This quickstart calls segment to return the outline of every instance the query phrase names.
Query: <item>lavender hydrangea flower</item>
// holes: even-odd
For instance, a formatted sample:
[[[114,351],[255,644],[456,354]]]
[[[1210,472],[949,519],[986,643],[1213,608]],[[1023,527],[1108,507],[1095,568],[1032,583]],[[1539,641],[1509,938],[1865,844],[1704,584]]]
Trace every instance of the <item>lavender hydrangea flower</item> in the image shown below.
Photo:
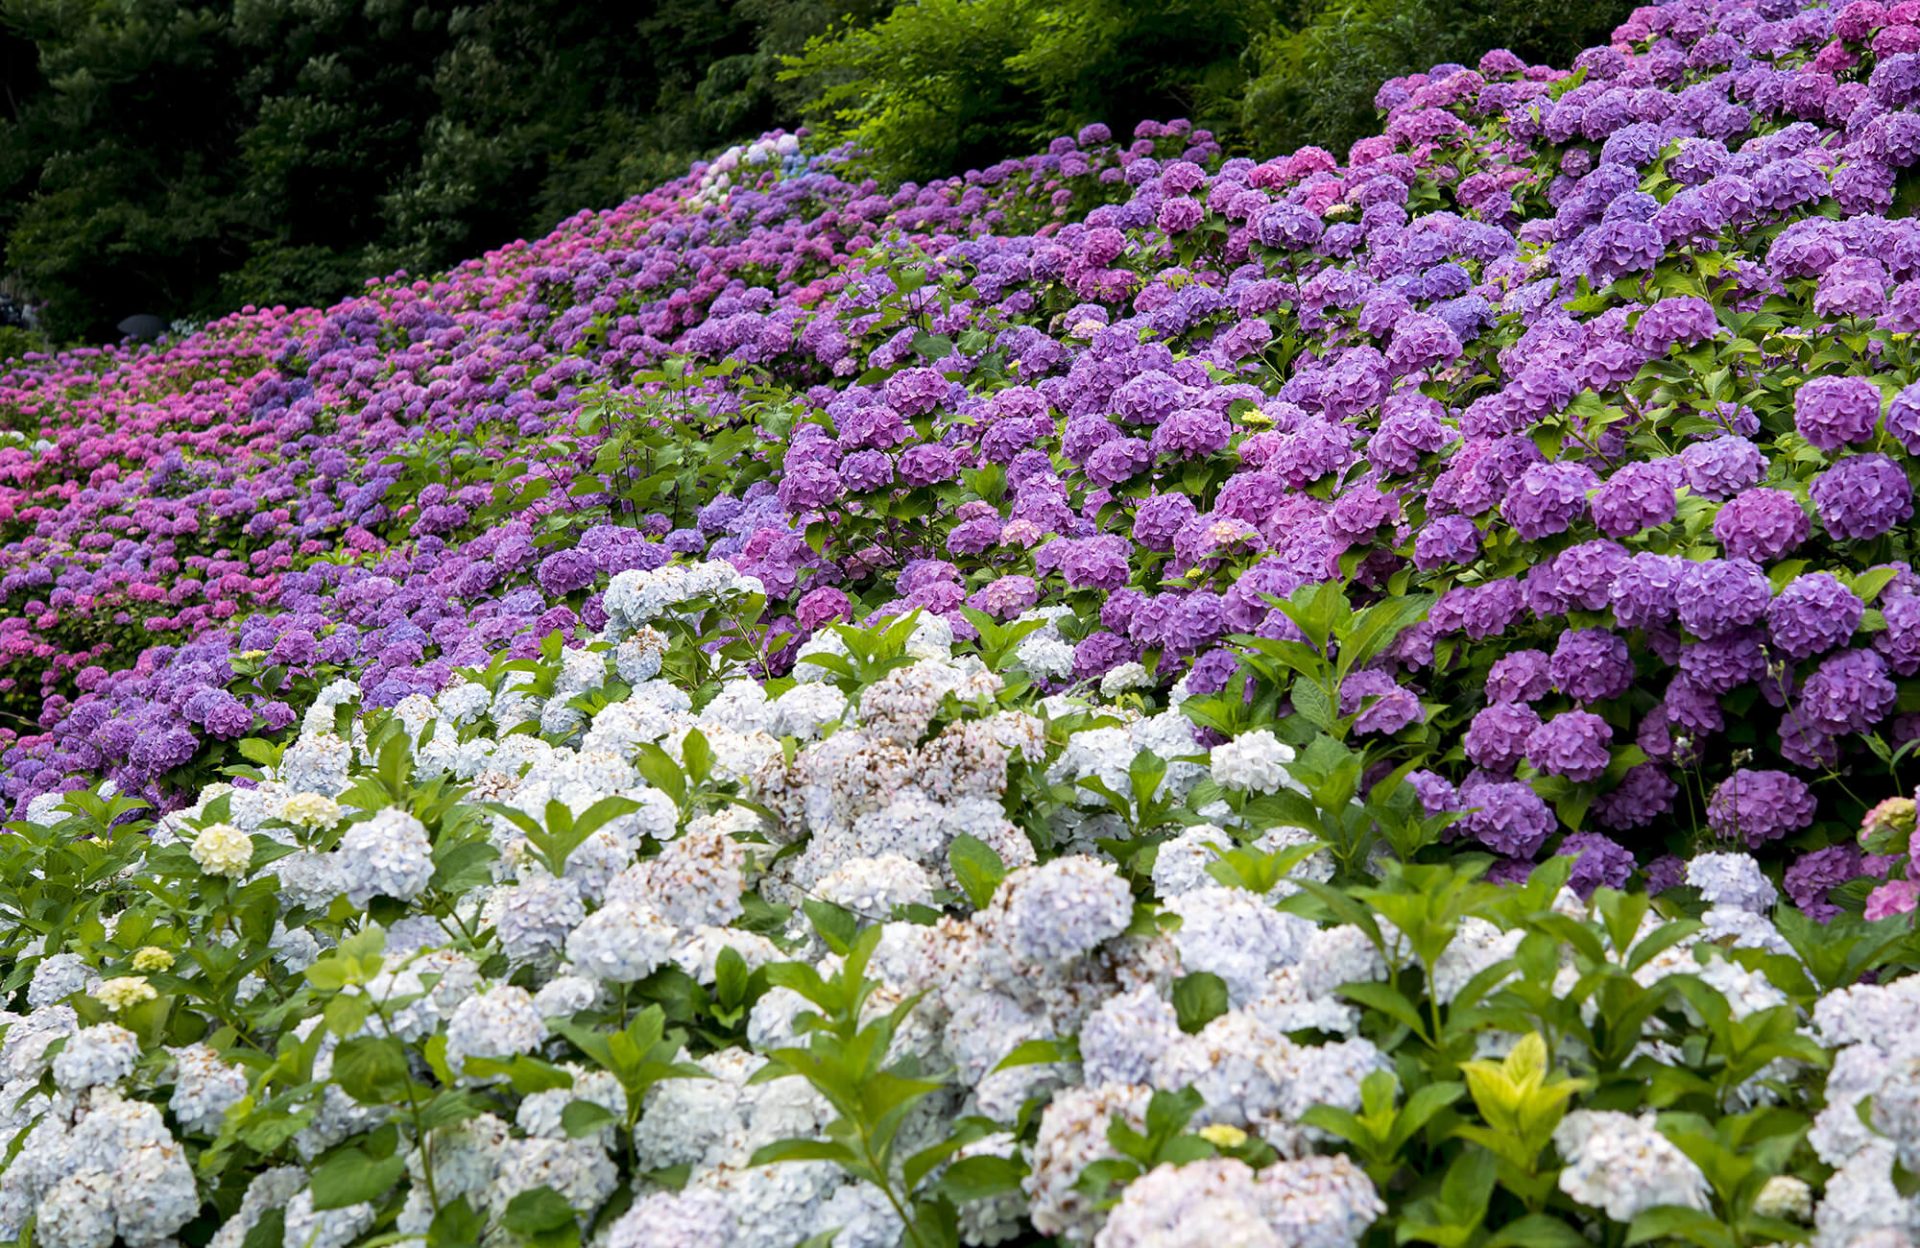
[[[1621,889],[1633,875],[1636,864],[1633,854],[1617,842],[1599,833],[1577,832],[1567,835],[1556,851],[1557,856],[1574,856],[1577,860],[1566,885],[1582,898],[1589,898],[1601,887]]]
[[[1628,770],[1617,787],[1604,794],[1593,805],[1595,818],[1609,829],[1623,830],[1649,826],[1671,810],[1679,786],[1655,763],[1643,763]]]
[[[1456,826],[1464,833],[1496,852],[1517,858],[1531,859],[1557,827],[1551,810],[1529,785],[1515,781],[1483,780],[1461,788],[1458,797],[1459,804],[1467,812]]]
[[[1527,649],[1512,651],[1495,660],[1488,673],[1485,690],[1488,701],[1499,703],[1531,703],[1545,697],[1551,690],[1553,681],[1550,671],[1551,658],[1543,651]]]
[[[1595,526],[1610,537],[1624,538],[1671,521],[1676,512],[1676,494],[1670,461],[1630,463],[1617,471],[1595,492],[1590,504]]]
[[[1536,464],[1526,469],[1501,505],[1501,513],[1523,539],[1536,540],[1563,532],[1587,511],[1587,492],[1598,484],[1595,474],[1582,464],[1562,462],[1549,464]]]
[[[1898,691],[1889,673],[1886,660],[1873,650],[1843,650],[1825,658],[1807,680],[1801,692],[1800,709],[1814,727],[1832,736],[1866,732],[1891,712],[1898,699]]]

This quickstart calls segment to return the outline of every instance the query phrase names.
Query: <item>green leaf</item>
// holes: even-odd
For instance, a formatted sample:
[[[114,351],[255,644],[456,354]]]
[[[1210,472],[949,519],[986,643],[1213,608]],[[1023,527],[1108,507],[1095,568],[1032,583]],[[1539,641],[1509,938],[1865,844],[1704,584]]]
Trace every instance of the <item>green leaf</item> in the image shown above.
[[[1300,678],[1291,683],[1289,697],[1294,709],[1306,723],[1322,731],[1331,731],[1337,718],[1337,711],[1323,688],[1310,679]]]
[[[846,1166],[858,1160],[850,1147],[837,1142],[824,1140],[786,1139],[763,1146],[752,1155],[748,1165],[756,1166],[795,1161],[827,1161]]]
[[[335,1209],[375,1200],[387,1192],[405,1171],[405,1158],[398,1154],[375,1160],[355,1147],[335,1153],[312,1172],[311,1185],[314,1209],[319,1210]]]
[[[562,1111],[561,1120],[562,1126],[569,1138],[578,1139],[593,1136],[616,1121],[615,1115],[602,1105],[593,1102],[576,1100],[568,1103]]]
[[[1340,986],[1336,991],[1366,1008],[1384,1014],[1424,1037],[1426,1024],[1415,1004],[1400,991],[1387,984],[1371,982],[1357,982]]]
[[[975,910],[985,909],[1007,873],[1004,862],[997,853],[983,841],[969,834],[962,834],[954,838],[948,850],[949,861],[955,876]]]
[[[285,1211],[282,1207],[265,1210],[243,1240],[241,1248],[283,1248],[285,1233],[284,1227]],[[434,1248],[441,1248],[438,1243],[430,1240]],[[480,1228],[476,1228],[476,1237],[472,1242],[478,1242],[477,1235]],[[454,1241],[448,1240],[449,1248]]]
[[[858,918],[854,913],[840,906],[818,899],[808,898],[802,902],[803,909],[816,930],[832,952],[844,956],[851,946],[858,932]]]
[[[994,1068],[994,1072],[1030,1065],[1078,1061],[1078,1045],[1072,1039],[1036,1039],[1023,1042],[1013,1048]]]
[[[1026,1173],[1026,1167],[1012,1159],[989,1155],[980,1155],[961,1159],[950,1164],[935,1182],[936,1189],[957,1205],[1014,1193],[1019,1190],[1020,1184]]]
[[[501,1222],[506,1229],[522,1235],[534,1235],[572,1224],[576,1213],[564,1197],[550,1186],[541,1186],[515,1195],[509,1203]]]
[[[1544,1214],[1529,1214],[1501,1228],[1488,1239],[1482,1248],[1590,1248],[1589,1241],[1575,1229],[1560,1219]]]
[[[1196,1034],[1208,1023],[1226,1013],[1230,1007],[1229,993],[1224,979],[1210,972],[1193,972],[1173,982],[1171,996],[1181,1030],[1188,1034]]]
[[[367,1105],[382,1105],[395,1102],[404,1096],[410,1081],[409,1066],[404,1048],[398,1040],[391,1037],[360,1037],[342,1041],[336,1050],[332,1071],[333,1081],[353,1099]]]
[[[428,1248],[465,1248],[481,1241],[485,1228],[485,1218],[470,1205],[464,1194],[442,1206],[433,1219],[428,1234]],[[280,1241],[276,1239],[272,1248],[280,1248]]]
[[[1628,1247],[1661,1239],[1680,1238],[1705,1248],[1733,1248],[1739,1242],[1727,1226],[1711,1214],[1681,1206],[1661,1206],[1638,1213],[1629,1226],[1625,1243]]]

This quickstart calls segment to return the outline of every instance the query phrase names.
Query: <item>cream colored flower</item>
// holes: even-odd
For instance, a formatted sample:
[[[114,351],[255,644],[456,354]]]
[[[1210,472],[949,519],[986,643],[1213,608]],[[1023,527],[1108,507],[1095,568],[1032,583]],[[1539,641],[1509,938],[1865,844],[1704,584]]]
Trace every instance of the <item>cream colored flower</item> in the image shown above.
[[[91,990],[90,994],[116,1013],[157,997],[157,992],[145,978],[140,976],[127,976],[103,980]]]
[[[160,947],[148,945],[137,950],[132,959],[133,968],[138,972],[144,974],[171,969],[175,962],[174,954]]]
[[[196,837],[190,849],[191,858],[209,875],[236,877],[244,874],[250,864],[254,848],[250,837],[232,824],[216,823],[205,827]]]
[[[318,830],[331,827],[338,822],[342,814],[341,806],[330,797],[315,792],[297,792],[288,796],[283,803],[280,812],[280,818],[288,823],[314,830]]]

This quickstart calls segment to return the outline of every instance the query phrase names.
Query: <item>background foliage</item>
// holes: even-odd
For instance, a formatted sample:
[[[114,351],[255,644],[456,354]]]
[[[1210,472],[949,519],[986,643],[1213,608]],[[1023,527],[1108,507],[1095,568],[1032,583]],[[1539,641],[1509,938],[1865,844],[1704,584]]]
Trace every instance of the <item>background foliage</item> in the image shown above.
[[[40,327],[54,339],[105,338],[132,312],[200,319],[247,304],[327,304],[375,274],[431,271],[652,186],[699,155],[796,119],[865,148],[879,177],[927,179],[1030,150],[1035,142],[1095,120],[1124,133],[1140,118],[1188,114],[1235,150],[1274,152],[1313,142],[1338,150],[1373,127],[1372,95],[1382,79],[1504,44],[1529,59],[1558,60],[1604,37],[1628,4],[1542,7],[1515,0],[1172,0],[1145,6],[1124,0],[714,0],[492,0],[457,6],[441,0],[5,0],[0,5],[0,270],[36,307]]]

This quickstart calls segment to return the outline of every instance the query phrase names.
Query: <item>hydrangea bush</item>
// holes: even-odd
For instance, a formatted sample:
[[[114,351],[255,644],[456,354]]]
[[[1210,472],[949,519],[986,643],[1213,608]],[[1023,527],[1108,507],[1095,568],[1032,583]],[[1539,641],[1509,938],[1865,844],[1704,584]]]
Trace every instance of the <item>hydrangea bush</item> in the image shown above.
[[[847,156],[772,134],[644,197],[429,279],[394,274],[332,310],[253,309],[156,345],[22,357],[0,375],[0,785],[15,834],[0,840],[0,964],[13,1012],[0,1039],[0,1234],[43,1245],[694,1244],[1442,1245],[1899,1244],[1920,1232],[1915,812],[1904,774],[1920,730],[1920,575],[1912,568],[1912,458],[1920,452],[1919,3],[1688,0],[1643,10],[1565,71],[1494,53],[1382,87],[1383,132],[1348,152],[1226,159],[1205,131],[1148,123],[1126,144],[1096,125],[1036,156],[920,187],[855,181]]]
[[[1420,864],[1448,821],[1424,815],[1411,787],[1351,795],[1359,754],[1325,734],[1299,754],[1265,729],[1204,749],[1185,713],[1128,689],[1044,693],[1019,656],[1063,618],[1032,610],[963,642],[937,614],[914,611],[882,627],[821,629],[785,677],[756,676],[764,587],[720,562],[615,576],[606,626],[577,645],[461,671],[442,691],[371,709],[348,680],[325,686],[284,743],[245,739],[246,765],[157,820],[136,798],[80,793],[44,802],[0,844],[12,1012],[3,1016],[0,1235],[39,1245],[596,1244],[618,1248],[716,1245],[1175,1244],[1582,1243],[1599,1236],[1719,1243],[1904,1241],[1920,1212],[1902,1191],[1920,1136],[1913,1062],[1918,977],[1856,984],[1920,958],[1903,926],[1842,917],[1825,926],[1787,906],[1755,858],[1707,852],[1685,865],[1686,906],[1582,882],[1594,849],[1548,859],[1523,886],[1487,883],[1484,853]],[[1338,829],[1355,805],[1380,830],[1349,869]]]

